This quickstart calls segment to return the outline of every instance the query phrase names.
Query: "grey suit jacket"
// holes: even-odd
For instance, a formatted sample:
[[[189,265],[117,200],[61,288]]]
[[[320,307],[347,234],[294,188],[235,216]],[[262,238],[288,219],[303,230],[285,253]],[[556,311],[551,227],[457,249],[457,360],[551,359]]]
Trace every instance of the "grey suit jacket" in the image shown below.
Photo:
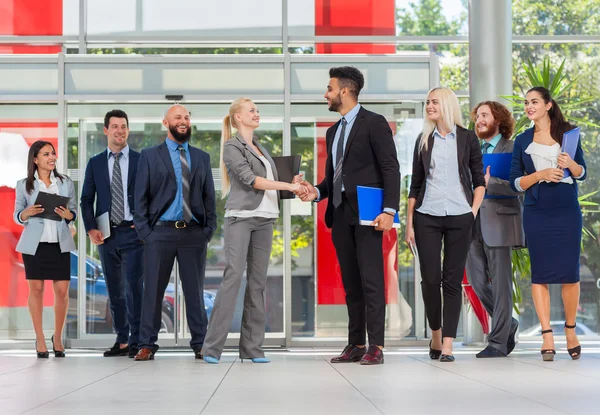
[[[242,137],[237,134],[224,144],[223,151],[223,160],[227,169],[231,185],[230,192],[225,207],[227,209],[253,210],[259,206],[264,196],[264,191],[252,187],[257,177],[261,177],[266,178],[267,174],[266,168],[263,164],[258,155],[245,141]],[[278,182],[278,174],[274,162],[269,154],[264,147],[259,144],[254,137],[253,142],[269,162],[273,172],[274,180]]]
[[[25,185],[26,179],[22,179],[17,184],[15,206],[13,217],[14,221],[25,228],[16,247],[16,251],[24,254],[35,255],[44,229],[44,223],[45,219],[33,216],[23,223],[19,219],[19,214],[26,208],[33,205],[39,192],[39,184],[34,180],[34,189],[30,195],[26,191]],[[66,220],[63,220],[57,224],[58,234],[58,238],[61,250],[64,253],[72,251],[76,249],[75,244]],[[76,215],[76,204],[73,180],[63,174],[63,181],[57,180],[59,195],[71,198],[67,207]]]
[[[484,199],[480,209],[479,216],[483,240],[489,247],[521,247],[525,246],[525,239],[522,224],[522,193],[515,192],[511,189],[509,181],[500,179],[496,177],[490,177],[486,190],[486,195],[503,196],[520,196],[516,198],[498,199]],[[511,153],[513,150],[514,142],[503,137],[494,150],[494,153]]]

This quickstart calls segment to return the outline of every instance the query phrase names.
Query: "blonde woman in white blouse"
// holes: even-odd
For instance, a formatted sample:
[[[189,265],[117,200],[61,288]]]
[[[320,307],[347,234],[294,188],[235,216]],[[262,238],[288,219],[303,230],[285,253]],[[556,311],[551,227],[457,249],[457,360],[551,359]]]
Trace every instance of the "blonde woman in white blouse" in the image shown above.
[[[227,197],[224,230],[226,264],[223,278],[214,303],[202,352],[205,361],[214,365],[219,362],[231,324],[245,267],[247,282],[240,336],[239,353],[241,359],[250,359],[255,363],[268,363],[261,346],[264,339],[266,318],[264,305],[267,274],[271,251],[273,234],[273,225],[279,216],[279,202],[278,189],[296,192],[307,190],[299,183],[289,183],[278,181],[278,174],[274,162],[265,148],[259,144],[253,131],[260,126],[259,110],[250,98],[238,98],[230,106],[229,114],[224,117],[221,147],[221,170],[222,198]],[[232,127],[238,131],[232,136]]]
[[[531,259],[532,295],[542,329],[543,341],[541,353],[544,361],[554,361],[555,350],[552,331],[550,327],[551,311],[548,284],[561,284],[565,318],[565,331],[568,352],[573,361],[581,357],[581,347],[574,330],[580,292],[579,265],[582,230],[582,215],[578,200],[578,190],[577,181],[585,180],[586,172],[582,149],[579,142],[574,159],[561,150],[563,134],[575,127],[566,122],[557,103],[552,99],[548,90],[542,87],[536,87],[529,90],[524,101],[526,114],[535,125],[521,134],[515,140],[510,178],[510,183],[514,190],[525,192],[523,222],[527,245]],[[565,177],[565,170],[571,174]]]

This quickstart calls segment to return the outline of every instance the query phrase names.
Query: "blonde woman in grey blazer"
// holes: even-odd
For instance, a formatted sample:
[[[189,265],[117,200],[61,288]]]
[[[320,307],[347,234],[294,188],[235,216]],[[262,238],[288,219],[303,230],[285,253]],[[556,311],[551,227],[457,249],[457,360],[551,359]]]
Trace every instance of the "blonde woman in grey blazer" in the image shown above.
[[[76,248],[69,225],[76,217],[76,203],[74,199],[74,185],[70,178],[57,172],[56,167],[56,151],[51,143],[44,141],[37,141],[31,146],[28,156],[28,177],[17,182],[14,221],[25,227],[15,250],[22,254],[29,289],[28,306],[36,335],[36,350],[38,358],[49,358],[49,353],[45,343],[42,320],[44,284],[45,280],[52,280],[55,299],[54,304],[55,327],[52,342],[55,357],[65,357],[62,335],[68,308],[70,273],[70,252]],[[39,192],[52,193],[69,197],[68,206],[60,206],[53,211],[62,218],[58,221],[35,217],[45,211],[41,206],[34,204]]]
[[[278,189],[298,192],[305,188],[299,183],[287,183],[278,181],[278,174],[274,162],[264,147],[259,144],[253,134],[261,119],[256,105],[248,98],[237,98],[230,107],[229,114],[224,118],[221,148],[222,197],[227,197],[224,230],[226,265],[223,278],[215,300],[202,350],[206,363],[218,364],[230,328],[244,271],[247,265],[247,286],[245,295],[239,347],[240,359],[250,359],[255,363],[268,363],[261,346],[264,339],[265,329],[265,316],[264,299],[273,235],[273,225],[279,215],[279,204]],[[238,132],[232,137],[232,127]]]

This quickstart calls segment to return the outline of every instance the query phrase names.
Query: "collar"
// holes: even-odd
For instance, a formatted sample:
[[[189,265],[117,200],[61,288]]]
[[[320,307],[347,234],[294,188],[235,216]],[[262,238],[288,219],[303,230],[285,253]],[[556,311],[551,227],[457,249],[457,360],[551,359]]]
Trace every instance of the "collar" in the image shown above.
[[[455,124],[452,129],[445,137],[441,135],[436,126],[433,133],[441,138],[452,138],[452,139],[456,138],[457,134],[457,128]]]
[[[242,144],[246,146],[248,144],[244,138],[236,131],[234,137],[238,139]],[[257,146],[258,148],[258,144],[256,139],[254,135],[252,139],[253,144]]]
[[[495,136],[489,141],[489,143],[494,150],[501,139],[503,135],[499,134]],[[485,141],[484,142],[485,144]],[[482,144],[483,146],[483,143]]]
[[[178,151],[178,147],[181,145],[184,149],[186,153],[189,152],[189,142],[187,141],[182,144],[180,144],[168,138],[166,140],[166,144],[169,150],[174,151]]]
[[[57,182],[57,180],[53,171],[52,171],[50,175],[51,184],[56,184]],[[34,178],[39,181],[43,183],[43,182],[39,177],[37,169],[36,170],[34,173]]]
[[[344,118],[346,120],[347,124],[348,124],[354,120],[356,118],[361,107],[361,106],[358,102],[357,105],[350,110],[346,115],[341,118]]]
[[[128,158],[129,154],[129,147],[127,144],[121,151],[122,156],[126,159]],[[107,159],[110,159],[112,153],[111,149],[107,147]]]

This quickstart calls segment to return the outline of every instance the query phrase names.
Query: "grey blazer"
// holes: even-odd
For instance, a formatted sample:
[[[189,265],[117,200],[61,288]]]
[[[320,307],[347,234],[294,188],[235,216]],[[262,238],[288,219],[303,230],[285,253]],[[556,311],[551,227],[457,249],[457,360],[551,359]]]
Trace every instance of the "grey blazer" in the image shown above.
[[[500,179],[496,177],[490,177],[486,190],[486,195],[503,196],[520,196],[516,198],[504,199],[484,199],[481,206],[479,213],[482,235],[484,242],[491,247],[521,247],[525,246],[525,239],[522,224],[522,193],[515,192],[511,189],[509,181]],[[512,153],[514,142],[503,137],[494,150],[494,153]]]
[[[34,182],[34,189],[30,195],[26,191],[25,185],[26,179],[23,179],[17,182],[15,206],[13,217],[14,221],[25,228],[22,233],[16,248],[16,251],[24,254],[35,255],[44,229],[44,223],[45,219],[33,216],[23,223],[19,220],[19,214],[26,208],[34,204],[39,191],[39,185],[36,179]],[[58,238],[61,250],[64,253],[72,251],[76,249],[75,244],[66,220],[62,220],[57,226],[58,232]],[[59,195],[66,196],[70,198],[67,208],[71,210],[76,216],[77,205],[75,199],[74,185],[72,180],[63,174],[63,181],[57,180]]]
[[[224,144],[223,151],[223,160],[228,172],[231,186],[229,195],[224,209],[254,210],[259,206],[264,196],[264,191],[252,187],[257,177],[261,177],[266,178],[267,174],[266,168],[263,164],[258,155],[245,141],[242,137],[237,134]],[[269,162],[273,172],[274,180],[278,182],[278,174],[274,162],[266,149],[262,146],[253,137],[253,144],[258,147],[261,152]]]

